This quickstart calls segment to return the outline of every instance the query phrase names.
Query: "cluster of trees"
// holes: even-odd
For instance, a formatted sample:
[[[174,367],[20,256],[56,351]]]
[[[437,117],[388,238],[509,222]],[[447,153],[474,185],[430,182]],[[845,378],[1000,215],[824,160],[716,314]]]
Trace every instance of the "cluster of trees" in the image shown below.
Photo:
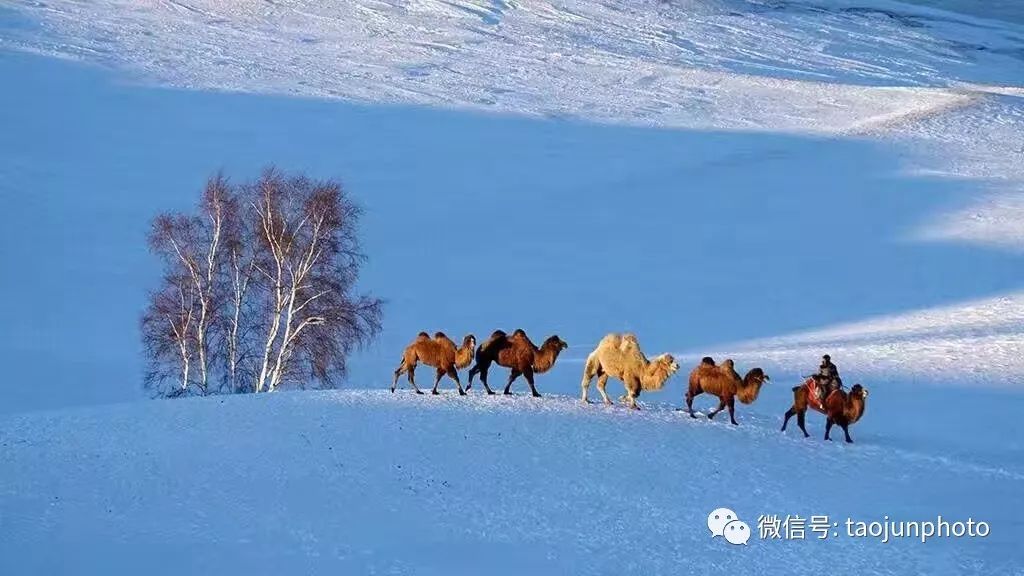
[[[315,181],[302,175],[289,175],[270,168],[254,181],[236,186],[220,175],[210,178],[194,213],[163,213],[154,219],[149,236],[150,249],[164,265],[160,287],[152,292],[140,324],[147,365],[144,385],[155,397],[272,391],[284,385],[331,387],[346,374],[346,360],[351,351],[373,339],[380,332],[381,300],[354,291],[364,257],[356,233],[361,210],[335,181]]]

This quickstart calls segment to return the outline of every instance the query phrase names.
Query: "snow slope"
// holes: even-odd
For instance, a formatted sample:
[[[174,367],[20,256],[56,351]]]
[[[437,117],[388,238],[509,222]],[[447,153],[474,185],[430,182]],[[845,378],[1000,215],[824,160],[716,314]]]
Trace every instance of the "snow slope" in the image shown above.
[[[8,43],[36,51],[122,65],[155,80],[177,86],[336,97],[359,101],[443,105],[511,112],[679,126],[750,127],[831,131],[868,106],[881,111],[907,107],[911,101],[926,107],[933,96],[926,90],[895,90],[890,87],[949,86],[955,82],[1020,83],[1020,26],[888,2],[779,2],[715,0],[662,3],[648,2],[440,0],[401,2],[362,0],[324,3],[307,0],[255,3],[237,0],[169,0],[78,2],[58,1],[13,3],[53,34],[17,34]]]
[[[105,302],[139,302],[149,263],[138,245],[143,221],[156,211],[185,204],[204,174],[223,167],[243,177],[269,161],[344,179],[367,205],[371,287],[391,299],[388,326],[380,344],[359,358],[355,378],[383,386],[396,350],[421,329],[485,333],[496,327],[562,331],[578,360],[610,329],[637,329],[653,347],[699,356],[709,350],[760,352],[745,342],[889,317],[912,318],[936,306],[955,324],[966,316],[977,326],[995,317],[972,312],[978,301],[1019,303],[1024,183],[1023,25],[1012,16],[987,18],[892,2],[773,2],[728,0],[680,3],[419,1],[395,3],[355,0],[327,4],[298,0],[270,3],[207,1],[84,2],[14,2],[1,14],[3,47],[114,67],[133,80],[189,88],[270,94],[258,97],[224,94],[196,96],[135,85],[111,86],[110,73],[67,74],[77,67],[7,54],[0,62],[20,83],[3,96],[6,190],[36,188],[57,199],[71,186],[152,192],[98,197],[50,207],[68,237],[98,234],[73,216],[84,209],[115,216],[118,230],[99,232],[111,270],[78,268],[88,246],[62,250],[85,290],[66,310],[47,311],[37,286],[13,287],[11,319],[11,347],[35,359],[71,354],[55,366],[57,382],[87,399],[119,396],[76,389],[81,371],[123,382],[136,380],[135,310],[113,311]],[[908,345],[884,339],[846,351],[844,366],[873,375],[882,365],[905,378],[1012,386],[1024,377],[1020,329],[996,321],[970,336]],[[492,221],[533,238],[509,256],[530,265],[518,279],[466,266],[483,258]],[[629,281],[599,271],[599,261],[632,255],[667,265],[634,301]],[[459,248],[460,257],[438,270],[401,250],[425,234]],[[599,215],[629,190],[631,201],[660,203],[660,214]],[[95,155],[63,157],[60,169],[40,174],[62,142],[101,144]],[[111,325],[105,346],[75,354],[68,319],[76,333]],[[807,363],[832,341],[807,340],[778,361]],[[755,265],[762,272],[743,286],[723,286],[722,275]],[[542,302],[526,302],[534,276],[550,280]],[[808,243],[824,213],[837,234]],[[45,227],[7,232],[45,246]],[[6,267],[32,266],[29,253],[10,250]],[[29,389],[15,407],[54,405]],[[829,291],[803,279],[824,267],[829,270]],[[63,277],[42,270],[38,281],[59,292]],[[505,194],[524,194],[522,210],[509,212]],[[477,282],[432,287],[437,275]],[[756,222],[761,231],[729,231],[735,221]],[[510,304],[497,313],[480,289]],[[181,178],[165,166],[170,152],[179,164]],[[103,283],[110,273],[127,275],[118,286]],[[294,96],[345,100],[321,105]],[[558,255],[539,259],[531,252],[550,248]],[[545,206],[544,214],[526,213],[529,203]],[[82,94],[70,108],[62,93]],[[161,182],[143,181],[143,174],[160,174]],[[25,217],[33,204],[14,207]],[[395,212],[396,197],[409,209]],[[608,311],[601,320],[586,311]]]
[[[7,574],[135,573],[310,574],[776,574],[794,569],[818,574],[843,566],[860,574],[1021,574],[1019,496],[1024,480],[1021,463],[991,463],[918,451],[893,441],[888,429],[902,424],[873,418],[853,429],[858,445],[829,444],[778,433],[779,417],[741,408],[741,426],[691,419],[660,404],[641,412],[582,405],[570,398],[417,397],[409,393],[352,391],[147,403],[0,418],[0,458],[6,464],[0,498],[0,572]],[[735,548],[707,533],[707,513],[728,505],[755,528],[761,514],[828,514],[833,521],[922,520],[973,518],[991,523],[991,534],[984,539],[881,542],[840,536],[823,540],[755,540]],[[811,415],[809,425],[818,437],[821,419]]]

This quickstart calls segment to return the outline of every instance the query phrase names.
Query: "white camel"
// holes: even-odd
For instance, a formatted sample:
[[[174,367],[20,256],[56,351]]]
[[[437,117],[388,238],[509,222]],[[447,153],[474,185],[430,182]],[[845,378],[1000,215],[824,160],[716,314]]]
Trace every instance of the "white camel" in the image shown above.
[[[605,404],[613,404],[605,389],[609,376],[622,380],[627,393],[618,399],[633,409],[639,409],[635,400],[643,390],[650,391],[660,390],[668,379],[679,369],[679,365],[671,355],[666,353],[649,360],[641,351],[635,335],[629,333],[625,334],[611,333],[604,337],[593,352],[587,358],[581,385],[582,391],[581,397],[582,401],[589,403],[588,394],[590,383],[594,376],[598,376],[597,387]]]

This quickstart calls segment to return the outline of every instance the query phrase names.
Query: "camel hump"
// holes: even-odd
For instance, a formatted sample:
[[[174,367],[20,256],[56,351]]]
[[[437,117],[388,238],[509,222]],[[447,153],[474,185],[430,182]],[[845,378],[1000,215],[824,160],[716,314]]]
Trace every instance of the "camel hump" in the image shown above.
[[[493,349],[500,349],[505,346],[508,339],[506,333],[500,330],[496,330],[488,340],[478,346],[477,350],[477,354],[483,354]]]
[[[704,356],[701,361],[701,364],[711,366],[715,366],[715,362],[713,358],[709,356]]]
[[[514,340],[526,345],[532,348],[536,348],[535,344],[530,339],[527,335],[525,331],[521,329],[516,329],[510,338],[510,340]]]
[[[691,375],[695,377],[707,376],[712,377],[720,373],[720,368],[716,366],[703,363],[699,364],[692,370]]]
[[[444,332],[440,331],[436,332],[435,331],[434,338],[448,338],[446,334]]]
[[[621,353],[639,352],[640,348],[638,340],[634,333],[625,333],[620,336],[618,340],[618,348]]]
[[[734,367],[734,363],[732,359],[726,359],[717,368],[718,371],[724,375],[732,379],[737,381],[741,381],[742,377],[737,373]]]
[[[420,341],[429,340],[430,338],[429,334],[424,331],[420,331],[415,340]]]

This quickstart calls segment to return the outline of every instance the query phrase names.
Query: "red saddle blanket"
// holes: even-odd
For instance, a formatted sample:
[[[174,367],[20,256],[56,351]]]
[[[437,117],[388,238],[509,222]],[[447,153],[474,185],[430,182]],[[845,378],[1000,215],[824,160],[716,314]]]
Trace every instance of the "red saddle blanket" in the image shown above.
[[[821,387],[816,379],[812,378],[808,378],[804,383],[807,388],[807,404],[813,409],[824,414],[825,410],[823,399],[821,397]]]
[[[827,413],[824,404],[824,398],[822,398],[822,388],[815,378],[809,378],[804,382],[809,392],[808,397],[808,403],[811,408],[822,413]],[[833,390],[830,395],[838,392],[838,390]]]

